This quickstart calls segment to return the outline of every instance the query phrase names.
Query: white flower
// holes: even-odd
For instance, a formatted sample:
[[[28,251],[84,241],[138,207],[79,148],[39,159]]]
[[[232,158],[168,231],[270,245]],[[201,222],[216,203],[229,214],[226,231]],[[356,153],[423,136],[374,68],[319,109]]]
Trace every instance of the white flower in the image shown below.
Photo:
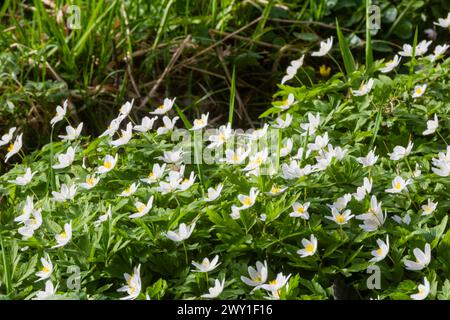
[[[135,206],[138,211],[138,212],[135,213],[130,215],[129,218],[133,219],[142,217],[143,216],[149,212],[152,207],[154,197],[152,196],[151,196],[148,201],[147,204],[141,203],[143,202],[137,201],[135,202]]]
[[[181,149],[175,149],[171,151],[164,151],[164,153],[162,157],[158,157],[156,158],[163,161],[166,163],[180,164],[183,160],[183,150]]]
[[[147,178],[141,179],[141,181],[146,183],[149,184],[156,182],[163,177],[166,166],[166,164],[160,165],[156,163],[155,165],[154,163],[152,170],[149,174]]]
[[[350,203],[352,196],[352,195],[348,193],[343,196],[338,198],[332,205],[327,204],[328,207],[336,209],[339,212],[345,209],[349,201]]]
[[[395,55],[393,59],[394,60],[387,61],[384,67],[379,70],[383,73],[387,73],[391,71],[398,66],[401,60],[401,58],[397,55]]]
[[[413,98],[417,98],[422,96],[425,92],[427,87],[427,84],[423,84],[425,85],[419,85],[415,86],[413,95],[412,96]]]
[[[172,174],[173,170],[169,173],[168,182],[162,181],[160,181],[160,183],[156,190],[164,195],[165,194],[170,193],[176,190],[182,180],[182,178],[181,178],[177,175]]]
[[[293,210],[294,211],[289,214],[290,217],[300,217],[306,220],[308,220],[310,216],[309,217],[308,209],[310,205],[310,202],[306,202],[303,204],[297,203],[299,202],[294,202],[294,203],[292,206]]]
[[[393,152],[387,154],[390,156],[390,160],[394,160],[395,161],[400,160],[409,155],[411,152],[413,145],[413,144],[410,140],[406,148],[399,146],[394,147]]]
[[[433,62],[434,62],[443,56],[450,46],[450,45],[444,44],[446,45],[437,45],[434,50],[434,54],[432,54],[428,57],[432,63]]]
[[[311,54],[311,56],[324,56],[331,50],[333,43],[333,37],[331,37],[321,42],[320,45],[320,50]]]
[[[240,218],[240,210],[243,208],[239,207],[238,207],[234,205],[233,204],[231,208],[232,214],[231,212],[230,217],[234,220],[236,220]]]
[[[8,153],[5,156],[5,164],[9,159],[9,158],[18,153],[22,147],[22,135],[24,134],[20,133],[16,138],[14,142],[9,145],[7,149]]]
[[[223,188],[223,185],[221,184],[219,184],[215,189],[211,187],[207,190],[208,195],[206,199],[205,197],[205,201],[210,202],[211,202],[217,199],[220,195]]]
[[[35,282],[50,278],[51,275],[53,271],[53,265],[48,254],[46,252],[45,257],[41,257],[40,260],[43,267],[42,268],[42,269],[35,274],[35,275],[40,278]]]
[[[421,134],[425,135],[429,135],[434,133],[439,126],[438,117],[437,119],[437,114],[434,115],[434,120],[428,120],[427,123],[427,129]]]
[[[258,286],[257,288],[261,288],[268,291],[277,291],[286,285],[291,275],[290,273],[288,276],[284,276],[283,273],[278,273],[275,279],[271,281],[267,284],[263,284]]]
[[[196,131],[194,130],[200,130],[207,126],[209,114],[208,112],[205,116],[205,114],[202,114],[200,119],[195,119],[193,123],[194,124],[192,128],[190,130]]]
[[[310,240],[304,238],[303,240],[302,238],[302,244],[304,248],[297,251],[297,255],[298,254],[303,258],[314,255],[317,249],[317,239],[312,233],[310,239]]]
[[[154,111],[150,113],[152,114],[156,114],[161,115],[166,113],[171,110],[176,99],[176,98],[173,99],[165,98],[162,105],[161,105]]]
[[[3,135],[2,136],[0,140],[0,146],[7,145],[12,140],[14,132],[16,131],[16,127],[13,127],[9,129],[8,133],[7,133]]]
[[[297,150],[297,154],[291,158],[294,160],[298,160],[307,159],[312,151],[309,149],[307,149],[305,153],[304,147],[303,149],[302,147]]]
[[[266,122],[263,127],[253,131],[252,133],[247,135],[249,139],[254,140],[258,140],[266,136],[269,126]]]
[[[120,196],[125,197],[128,197],[134,194],[137,190],[139,186],[139,183],[132,183],[131,185],[124,190],[123,189],[122,193],[118,195]]]
[[[421,206],[423,213],[422,211],[422,215],[429,215],[433,213],[436,209],[438,202],[435,203],[428,199],[427,204]]]
[[[291,114],[287,113],[284,120],[281,116],[276,119],[276,124],[275,124],[272,126],[279,129],[283,129],[289,127],[291,124],[293,117]]]
[[[415,54],[416,57],[421,56],[427,52],[428,48],[428,46],[433,42],[431,41],[422,40],[416,47]],[[400,50],[399,55],[408,57],[412,57],[413,52],[413,48],[412,46],[408,44],[404,44],[403,47],[403,51],[401,51]]]
[[[52,283],[51,280],[47,280],[45,284],[45,290],[43,291],[38,291],[35,298],[32,299],[35,300],[52,300],[56,297],[57,285],[55,288]]]
[[[238,196],[239,201],[241,202],[242,206],[241,208],[244,209],[248,208],[254,205],[256,198],[259,193],[258,189],[254,187],[253,187],[250,189],[249,196],[240,194]]]
[[[189,226],[185,226],[187,225],[185,223],[181,223],[177,232],[172,231],[168,231],[165,235],[166,235],[166,237],[175,242],[180,242],[185,240],[189,238],[191,235],[195,227],[195,223],[193,223]]]
[[[318,112],[316,116],[315,117],[312,113],[308,113],[308,123],[302,123],[300,126],[301,128],[307,132],[309,136],[313,136],[319,126],[320,122],[320,115]]]
[[[204,294],[200,297],[204,298],[208,298],[212,299],[218,297],[222,292],[224,287],[225,279],[221,280],[223,281],[221,283],[217,278],[215,281],[215,286],[210,288],[209,287],[209,292],[208,294]]]
[[[418,293],[410,295],[411,299],[416,300],[425,300],[428,295],[430,291],[430,284],[426,277],[424,277],[424,284],[419,284],[418,289]],[[450,13],[449,16],[450,18]]]
[[[355,90],[351,89],[352,94],[355,96],[361,96],[365,95],[370,92],[373,86],[374,82],[374,80],[370,78],[366,84],[362,83],[361,84],[358,90]]]
[[[157,134],[160,135],[165,134],[173,130],[175,126],[175,124],[179,118],[178,116],[175,117],[171,120],[169,117],[165,116],[163,118],[163,124],[165,124],[157,129]]]
[[[244,167],[243,171],[250,171],[255,169],[259,167],[267,161],[268,157],[268,149],[266,148],[262,149],[264,150],[255,153],[254,155],[250,156],[249,162],[245,168]]]
[[[363,214],[357,216],[356,219],[363,220],[363,224],[358,226],[367,232],[371,232],[376,230],[383,225],[386,219],[386,212],[383,216],[383,212],[381,206],[382,202],[378,203],[376,196],[372,195],[369,209],[367,213]]]
[[[24,220],[20,222],[24,223],[23,224],[23,226],[18,229],[18,233],[22,235],[24,240],[26,240],[30,238],[34,235],[34,233],[42,224],[42,220],[41,209],[34,210],[33,208],[30,215]],[[21,217],[16,218],[17,219]]]
[[[365,197],[367,193],[368,195],[371,191],[372,187],[372,179],[368,179],[367,177],[364,177],[363,182],[363,186],[358,187],[356,193],[353,193],[353,197],[358,201],[362,201]]]
[[[373,262],[378,262],[383,260],[387,255],[389,251],[389,236],[386,237],[386,242],[380,239],[376,239],[378,240],[376,241],[379,247],[378,249],[372,251],[371,253],[374,257],[370,260],[368,261]]]
[[[106,221],[112,218],[112,213],[111,206],[110,204],[106,213],[100,216],[99,215],[98,221],[97,219],[94,223],[94,226],[97,226]]]
[[[19,216],[14,219],[14,221],[19,222],[24,222],[24,221],[29,219],[32,212],[33,212],[34,208],[33,198],[31,196],[27,196],[26,201],[25,199],[25,204],[22,210],[22,215]]]
[[[78,128],[74,128],[71,126],[66,126],[66,135],[59,135],[59,139],[60,138],[64,141],[70,141],[75,140],[80,136],[83,126],[83,122],[82,122],[76,127]]]
[[[423,269],[430,263],[431,259],[431,248],[429,243],[427,243],[426,242],[424,251],[423,251],[418,248],[413,249],[413,253],[416,259],[416,261],[406,260],[404,262],[405,265],[407,270],[418,271],[422,270]]]
[[[51,119],[50,124],[53,126],[58,122],[62,120],[65,116],[67,111],[68,102],[66,99],[63,103],[63,107],[62,107],[58,105],[56,108],[56,115]]]
[[[115,146],[113,147],[118,147],[124,145],[125,145],[131,140],[132,136],[132,129],[133,127],[131,122],[129,122],[126,127],[126,130],[121,130],[121,135],[118,139],[111,141],[111,145]]]
[[[72,227],[71,225],[72,221],[69,221],[71,222],[65,224],[64,227],[64,231],[61,233],[56,235],[55,238],[57,242],[57,244],[51,248],[55,248],[64,246],[71,240],[72,236]]]
[[[229,123],[225,126],[223,125],[219,127],[217,135],[212,135],[208,137],[208,140],[212,143],[206,147],[208,148],[216,148],[224,144],[228,139],[232,137],[233,133],[233,131],[231,128],[231,124]]]
[[[191,263],[199,270],[194,270],[194,272],[208,272],[212,271],[222,263],[218,263],[219,257],[217,254],[211,261],[207,258],[205,257],[200,264],[194,261]]]
[[[440,18],[439,17],[438,22],[434,22],[432,23],[443,28],[449,28],[450,26],[450,12],[449,12],[446,18]]]
[[[267,281],[268,273],[267,261],[264,261],[264,263],[257,261],[256,264],[256,269],[251,266],[248,267],[248,271],[250,278],[243,276],[242,275],[240,279],[247,285],[255,287],[259,286],[263,284]]]
[[[133,98],[131,102],[128,102],[128,101],[124,104],[123,104],[119,110],[121,116],[125,117],[128,116],[132,109],[134,101],[134,99]]]
[[[80,187],[81,187],[88,190],[96,186],[98,183],[100,179],[101,178],[94,176],[96,175],[87,175],[85,181],[86,182],[80,183]]]
[[[229,149],[226,150],[225,153],[226,158],[222,161],[225,161],[226,163],[235,165],[240,164],[245,161],[251,150],[250,148],[247,148],[247,150],[243,150],[245,149],[241,147],[237,147],[236,151]]]
[[[372,166],[377,162],[378,158],[378,157],[375,153],[376,148],[374,148],[374,150],[369,151],[369,152],[366,157],[360,157],[356,159],[359,163],[363,165],[363,167],[367,167]]]
[[[135,267],[132,275],[127,274],[129,273],[124,273],[124,277],[126,281],[126,285],[116,290],[119,292],[126,292],[128,295],[120,299],[123,300],[132,300],[136,299],[139,295],[141,291],[141,286],[140,269],[141,265],[139,263],[138,267]]]
[[[142,119],[141,125],[135,125],[133,129],[140,132],[144,133],[152,129],[154,123],[157,119],[157,117],[150,118],[146,116]]]
[[[299,163],[295,160],[291,160],[289,164],[283,163],[281,166],[282,171],[282,175],[284,179],[297,179],[309,174],[311,171],[311,166],[307,165],[303,168],[301,168]]]
[[[335,208],[331,208],[332,212],[332,216],[325,216],[325,218],[326,218],[333,221],[339,225],[345,225],[350,219],[354,217],[354,215],[351,215],[351,211],[350,210],[346,210],[342,213],[339,213]]]
[[[117,131],[118,130],[121,123],[125,117],[126,116],[120,115],[119,116],[111,121],[107,128],[99,137],[102,137],[107,135],[109,136],[113,136]]]
[[[391,218],[399,224],[404,224],[409,225],[411,221],[411,219],[409,214],[410,213],[406,214],[404,218],[399,217],[401,216],[395,215]]]
[[[283,111],[287,110],[288,109],[297,102],[295,99],[294,95],[292,93],[288,95],[287,99],[283,100],[279,106],[278,104],[278,108],[279,108]]]
[[[76,185],[71,185],[69,188],[66,184],[62,184],[61,186],[61,190],[60,192],[52,191],[52,194],[55,200],[60,202],[68,200],[73,200],[74,197],[77,189]]]
[[[75,149],[72,147],[70,147],[66,150],[68,151],[64,154],[61,154],[57,156],[58,160],[59,163],[52,166],[52,168],[56,169],[60,169],[65,168],[71,165],[73,162],[75,158]]]
[[[302,55],[299,59],[291,61],[286,71],[286,75],[282,78],[281,83],[282,84],[294,78],[299,68],[303,65],[304,59],[304,55]]]
[[[384,190],[386,191],[384,192],[391,193],[399,193],[403,191],[407,186],[407,185],[412,184],[412,180],[410,179],[409,178],[406,182],[401,176],[396,176],[392,182],[392,188]]]
[[[189,179],[185,179],[181,181],[179,185],[177,187],[178,190],[184,191],[191,187],[194,183],[196,178],[196,176],[194,172],[191,172]]]
[[[318,151],[323,149],[328,145],[329,137],[328,139],[328,134],[327,132],[322,136],[324,137],[320,136],[321,135],[315,137],[315,142],[313,143],[309,143],[308,145],[308,149],[312,151]]]
[[[265,193],[271,196],[277,196],[284,192],[287,188],[288,187],[280,187],[274,184],[273,184],[269,192],[267,192]]]
[[[450,146],[447,146],[447,148],[446,153],[442,152],[439,152],[438,157],[439,158],[433,158],[432,160],[433,166],[432,171],[436,174],[440,176],[447,177],[450,173]]]
[[[101,174],[104,174],[114,169],[118,159],[118,155],[117,153],[114,157],[110,155],[106,155],[104,160],[102,166],[101,166],[97,168],[97,172]]]
[[[33,177],[36,173],[36,172],[31,173],[31,168],[27,168],[25,173],[23,176],[19,176],[14,180],[7,181],[9,182],[18,185],[24,186],[30,183]]]

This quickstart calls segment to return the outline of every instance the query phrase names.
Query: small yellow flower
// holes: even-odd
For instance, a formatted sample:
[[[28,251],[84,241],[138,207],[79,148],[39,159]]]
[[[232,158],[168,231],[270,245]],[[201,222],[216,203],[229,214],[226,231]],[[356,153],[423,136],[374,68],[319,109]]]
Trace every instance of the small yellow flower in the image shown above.
[[[329,76],[331,71],[331,68],[326,66],[327,65],[321,65],[319,69],[319,72],[321,76],[325,78]]]

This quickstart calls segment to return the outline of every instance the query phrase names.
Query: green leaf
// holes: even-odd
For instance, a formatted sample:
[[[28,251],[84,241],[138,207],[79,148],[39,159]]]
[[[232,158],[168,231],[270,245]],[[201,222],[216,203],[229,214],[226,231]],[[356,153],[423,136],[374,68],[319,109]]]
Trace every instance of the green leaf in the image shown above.
[[[336,25],[337,33],[340,49],[347,75],[349,75],[355,71],[356,70],[354,57],[353,56],[349,47],[349,45],[340,28],[338,20],[336,18]]]

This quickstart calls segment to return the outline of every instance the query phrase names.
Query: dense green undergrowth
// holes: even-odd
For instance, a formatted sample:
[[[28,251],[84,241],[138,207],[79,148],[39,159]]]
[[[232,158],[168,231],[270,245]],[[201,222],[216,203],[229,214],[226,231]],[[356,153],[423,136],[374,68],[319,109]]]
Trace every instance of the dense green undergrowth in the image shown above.
[[[4,299],[54,298],[95,299],[192,299],[196,298],[249,299],[328,299],[332,298],[387,299],[449,299],[450,232],[448,224],[450,171],[449,124],[449,79],[450,59],[445,59],[446,43],[419,41],[417,35],[410,45],[406,44],[394,59],[368,61],[355,58],[338,29],[337,36],[324,42],[293,62],[277,92],[272,107],[261,115],[263,124],[258,130],[245,132],[236,126],[232,103],[229,112],[229,125],[213,130],[209,113],[191,122],[178,107],[178,99],[167,99],[144,118],[133,116],[134,101],[125,103],[100,137],[84,134],[82,125],[67,118],[65,103],[58,107],[52,122],[52,143],[29,155],[24,154],[19,129],[3,137],[9,162],[22,160],[0,179],[2,197],[0,204],[0,291]],[[338,48],[344,62],[328,79],[308,82],[307,65],[334,55],[332,48]],[[366,59],[371,51],[369,41],[366,45]]]

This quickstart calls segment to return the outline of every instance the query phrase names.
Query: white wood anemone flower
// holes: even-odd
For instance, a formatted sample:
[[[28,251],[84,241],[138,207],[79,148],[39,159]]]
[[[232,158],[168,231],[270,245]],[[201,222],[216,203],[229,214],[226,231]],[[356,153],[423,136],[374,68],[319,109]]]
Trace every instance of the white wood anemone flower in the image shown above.
[[[243,276],[240,277],[241,281],[243,281],[246,285],[251,286],[256,288],[259,287],[264,284],[267,280],[268,276],[268,272],[267,261],[262,262],[258,261],[256,263],[256,270],[254,267],[250,266],[248,267],[248,271],[250,278]]]
[[[291,61],[289,66],[287,67],[286,71],[286,75],[282,78],[281,83],[282,84],[283,84],[290,80],[294,78],[297,73],[299,68],[301,68],[304,62],[304,59],[305,55],[302,55],[299,59]]]
[[[311,56],[318,57],[325,56],[331,50],[333,43],[333,38],[331,35],[331,37],[325,40],[320,43],[320,47],[319,51],[318,51],[311,53]]]
[[[50,124],[53,126],[57,123],[64,119],[65,116],[67,112],[68,102],[68,100],[64,100],[62,108],[59,104],[56,108],[56,115],[51,119]]]
[[[35,274],[39,279],[38,278],[35,282],[48,279],[52,275],[53,269],[53,265],[51,260],[48,254],[46,252],[43,258],[42,256],[40,259],[42,266],[42,268],[37,272]]]
[[[154,196],[151,196],[146,204],[136,200],[135,205],[137,212],[130,215],[129,218],[133,219],[142,217],[143,216],[147,214],[151,209],[153,204]]]
[[[124,273],[124,277],[127,283],[116,291],[121,292],[126,292],[128,295],[124,297],[120,298],[120,300],[132,300],[136,299],[139,295],[141,291],[142,288],[140,274],[140,269],[141,265],[139,264],[138,266],[134,268],[132,276],[127,273]]]
[[[58,233],[55,237],[57,244],[51,248],[55,248],[62,247],[66,245],[67,245],[72,238],[72,220],[64,225],[64,231],[59,234]]]
[[[310,207],[310,202],[306,202],[303,204],[302,204],[298,202],[294,202],[292,206],[293,212],[292,212],[288,215],[291,217],[299,217],[303,219],[308,220],[310,216],[308,211],[309,205]]]
[[[150,113],[160,115],[166,114],[167,112],[171,110],[175,102],[176,98],[171,99],[167,98],[165,98],[163,102],[156,110]]]
[[[450,26],[450,12],[449,12],[446,18],[440,18],[439,17],[438,22],[433,22],[433,24],[439,26],[443,28],[449,28]]]
[[[23,176],[19,176],[14,180],[9,180],[8,182],[18,185],[23,186],[27,185],[31,182],[33,177],[37,172],[33,172],[32,173],[31,168],[27,168]]]
[[[424,279],[424,284],[419,284],[418,287],[418,291],[416,294],[412,294],[410,297],[414,300],[422,300],[426,299],[430,292],[430,284],[427,278],[425,276]]]
[[[405,258],[404,263],[404,264],[407,270],[415,271],[419,271],[427,267],[431,260],[431,247],[429,243],[426,243],[425,246],[424,251],[423,251],[418,248],[413,249],[413,253],[416,259],[416,261],[406,260]]]
[[[114,157],[110,155],[106,155],[104,159],[103,164],[97,168],[96,172],[100,174],[104,174],[114,169],[118,159],[118,154],[114,154],[116,155]]]
[[[200,297],[204,298],[211,299],[217,298],[222,292],[224,288],[225,280],[224,278],[222,281],[222,283],[219,279],[215,279],[215,283],[214,287],[209,288],[208,291],[210,291],[206,294],[204,294]]]
[[[185,223],[181,223],[179,226],[178,231],[168,231],[165,235],[167,238],[175,242],[180,242],[185,240],[189,238],[191,235],[195,227],[195,223],[193,223],[189,226],[188,227]]]
[[[196,267],[197,269],[198,270],[193,270],[193,272],[198,272],[203,273],[210,272],[217,268],[221,263],[219,261],[218,263],[219,257],[217,254],[211,261],[207,258],[205,257],[200,264],[194,261],[192,261],[192,265]]]
[[[380,239],[377,239],[376,241],[378,245],[378,249],[372,251],[371,253],[373,257],[373,258],[368,261],[371,262],[379,262],[385,259],[385,258],[389,252],[389,236],[386,236],[386,242]]]
[[[0,139],[0,146],[3,146],[9,144],[13,138],[14,132],[16,131],[16,127],[11,127],[8,132],[9,133],[4,134]]]
[[[75,140],[80,136],[83,126],[83,122],[82,122],[75,128],[73,127],[69,125],[70,126],[66,126],[66,135],[59,135],[58,137],[62,139],[64,141],[71,141]]]
[[[5,164],[13,155],[18,154],[22,147],[22,138],[23,134],[22,133],[18,135],[15,140],[14,143],[10,143],[10,144],[7,149],[7,153],[5,156]]]
[[[58,161],[59,162],[51,167],[54,169],[62,169],[71,166],[74,161],[75,157],[75,148],[74,148],[70,146],[64,154],[59,154],[57,157]]]
[[[314,255],[316,253],[318,244],[317,238],[312,234],[311,233],[310,239],[302,239],[302,244],[304,248],[297,251],[297,255],[298,253],[302,259],[303,258]]]

